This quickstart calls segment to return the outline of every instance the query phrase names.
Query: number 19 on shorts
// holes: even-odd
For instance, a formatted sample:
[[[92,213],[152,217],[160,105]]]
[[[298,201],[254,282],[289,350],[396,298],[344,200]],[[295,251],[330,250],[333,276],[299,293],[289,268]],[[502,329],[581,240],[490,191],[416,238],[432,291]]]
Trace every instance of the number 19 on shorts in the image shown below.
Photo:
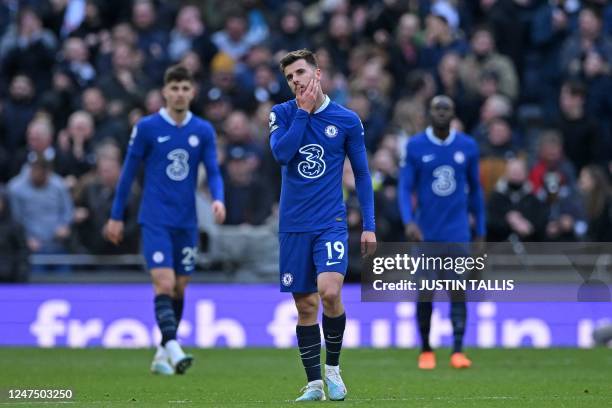
[[[339,264],[343,258],[345,254],[345,250],[343,242],[339,241],[332,242],[328,241],[325,245],[327,249],[327,254],[328,260],[325,265],[329,266]]]

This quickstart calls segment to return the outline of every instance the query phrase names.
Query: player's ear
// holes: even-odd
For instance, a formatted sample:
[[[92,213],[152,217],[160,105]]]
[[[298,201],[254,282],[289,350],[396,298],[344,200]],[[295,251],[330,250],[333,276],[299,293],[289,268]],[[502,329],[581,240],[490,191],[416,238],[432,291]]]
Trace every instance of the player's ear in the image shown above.
[[[321,70],[320,68],[316,68],[315,72],[315,76],[318,81],[322,80],[321,79]]]

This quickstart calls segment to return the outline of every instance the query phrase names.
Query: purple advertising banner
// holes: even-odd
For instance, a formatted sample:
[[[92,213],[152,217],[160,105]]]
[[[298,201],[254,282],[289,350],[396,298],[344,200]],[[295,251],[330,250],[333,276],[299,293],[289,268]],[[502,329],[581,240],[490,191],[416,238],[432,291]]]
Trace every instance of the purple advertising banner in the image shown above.
[[[142,284],[101,284],[75,285],[0,285],[0,346],[75,347],[150,347],[158,343],[160,335],[154,321],[151,285]],[[210,285],[194,284],[188,288],[184,316],[179,329],[179,338],[184,345],[202,347],[292,347],[295,343],[295,325],[297,313],[290,295],[281,293],[275,285]],[[593,347],[592,333],[594,328],[612,322],[612,307],[610,303],[505,303],[483,302],[469,304],[468,325],[465,342],[472,347]],[[344,340],[347,347],[414,347],[418,345],[418,335],[415,324],[415,305],[411,303],[361,303],[359,285],[346,285],[343,293],[347,314],[347,329]],[[453,338],[447,303],[440,303],[435,306],[432,322],[431,342],[435,346],[447,346]]]

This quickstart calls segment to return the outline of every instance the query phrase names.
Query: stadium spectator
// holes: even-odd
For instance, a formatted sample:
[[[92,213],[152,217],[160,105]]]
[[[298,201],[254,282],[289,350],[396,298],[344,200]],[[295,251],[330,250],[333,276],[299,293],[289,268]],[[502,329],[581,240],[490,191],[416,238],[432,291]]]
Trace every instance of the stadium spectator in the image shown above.
[[[354,40],[352,23],[348,15],[337,13],[331,17],[327,26],[327,33],[325,38],[322,42],[327,48],[329,52],[331,65],[346,76],[350,74],[348,65],[349,55],[355,44]]]
[[[385,117],[376,106],[375,103],[370,100],[364,92],[360,92],[355,94],[351,95],[347,107],[353,111],[358,115],[362,122],[364,129],[365,144],[368,151],[374,153],[384,133],[386,125]]]
[[[199,9],[194,5],[185,5],[179,10],[173,30],[170,33],[168,48],[169,59],[173,62],[177,62],[183,58],[187,53],[194,50],[207,68],[217,51],[217,47],[213,44],[207,31]]]
[[[225,225],[238,225],[243,224],[262,225],[271,213],[273,198],[268,183],[258,177],[257,173],[253,171],[251,161],[257,159],[254,152],[248,150],[241,146],[235,145],[228,150],[225,166],[224,182],[225,188],[225,198],[227,213]]]
[[[538,192],[544,185],[544,176],[549,172],[553,171],[558,171],[561,176],[563,183],[573,190],[575,187],[576,176],[574,166],[565,158],[563,148],[563,143],[560,132],[556,129],[551,129],[543,130],[538,141],[538,159],[531,169],[529,176],[534,192]]]
[[[210,82],[203,85],[202,93],[210,100],[216,100],[222,97],[230,98],[233,108],[244,110],[251,112],[256,109],[257,102],[250,91],[240,86],[236,79],[236,64],[229,55],[222,53],[218,53],[213,59],[211,66]]]
[[[606,175],[602,169],[595,165],[587,165],[581,170],[578,185],[584,199],[584,205],[588,222],[587,236],[589,241],[612,242],[612,198],[610,192],[610,185]]]
[[[26,133],[27,145],[15,151],[11,158],[10,178],[23,171],[24,165],[28,166],[29,161],[37,154],[44,156],[49,162],[54,162],[57,154],[53,142],[54,128],[48,118],[41,116],[32,120],[28,125]]]
[[[225,136],[226,148],[230,149],[233,147],[241,147],[254,155],[251,155],[246,158],[251,167],[250,166],[251,171],[255,171],[259,166],[262,155],[262,148],[255,143],[254,138],[249,118],[244,111],[233,111],[228,117],[224,123],[223,129]]]
[[[291,50],[309,48],[311,44],[308,36],[304,28],[303,19],[302,15],[304,6],[299,1],[289,1],[283,7],[282,13],[278,21],[278,29],[271,35],[270,42],[270,49],[275,56],[275,60],[279,60],[284,55]]]
[[[0,111],[0,125],[4,126],[3,133],[4,133],[3,142],[5,148],[10,151],[17,149],[25,144],[25,132],[28,125],[37,110],[38,106],[35,100],[35,90],[31,79],[24,75],[17,75],[12,80],[10,84],[9,93],[8,97]]]
[[[17,222],[25,229],[28,247],[31,252],[36,253],[53,254],[68,253],[67,245],[70,234],[70,228],[73,217],[73,202],[61,178],[52,171],[52,164],[43,155],[35,154],[30,160],[30,170],[28,175],[14,177],[9,183],[8,188],[11,210]]]
[[[508,121],[503,118],[497,118],[492,121],[487,130],[487,138],[481,146],[480,173],[481,182],[486,196],[488,197],[495,187],[498,181],[505,173],[506,163],[508,159],[520,157],[522,153],[514,146],[512,138],[512,129]]]
[[[548,221],[546,227],[545,240],[549,242],[562,241],[575,241],[581,238],[586,232],[586,224],[584,220],[584,213],[580,201],[573,191],[568,186],[563,184],[564,181],[561,174],[556,171],[548,171],[543,178],[543,186],[537,193],[537,197],[546,205],[548,214]]]
[[[588,71],[594,69],[595,59],[599,58],[602,60],[597,69],[605,69],[609,74],[609,68],[612,63],[612,38],[602,31],[602,26],[601,15],[593,8],[586,7],[580,11],[578,26],[578,32],[573,35],[566,40],[563,45],[560,57],[561,68],[566,75],[571,76],[589,75]]]
[[[419,55],[422,44],[422,39],[420,35],[420,22],[417,16],[413,14],[407,13],[401,16],[394,40],[391,42],[389,55],[390,61],[390,70],[392,74],[397,88],[395,94],[397,94],[397,90],[405,87],[407,77],[406,73],[418,68]]]
[[[586,90],[580,82],[570,81],[564,83],[561,89],[559,100],[559,107],[560,113],[554,126],[560,130],[563,140],[563,150],[578,173],[586,165],[592,163],[602,163],[606,153],[604,149],[606,143],[602,128],[586,109],[585,102]],[[611,154],[607,154],[608,159]]]
[[[144,58],[142,69],[152,83],[160,83],[162,79],[164,71],[170,63],[168,52],[168,37],[167,32],[160,28],[155,6],[151,0],[135,0],[132,9],[132,17],[131,21],[137,33],[137,46],[142,51]]]
[[[397,186],[398,168],[394,152],[384,147],[377,150],[373,157],[372,164],[373,169],[372,174],[375,204],[376,218],[378,220],[377,231],[383,242],[399,242],[403,240],[404,236],[397,198]]]
[[[432,71],[436,69],[444,55],[450,52],[458,54],[463,57],[467,52],[468,46],[465,40],[457,35],[456,27],[451,26],[451,21],[453,18],[458,19],[456,11],[450,6],[440,6],[436,7],[434,6],[426,20],[426,27],[424,37],[424,44],[420,51],[419,58],[419,65],[423,68]],[[439,2],[435,5],[441,5],[444,2]]]
[[[28,257],[29,253],[24,231],[21,225],[17,223],[12,215],[7,194],[4,188],[0,186],[0,282],[23,282],[27,281],[29,272]]]
[[[54,34],[43,26],[40,16],[31,8],[26,6],[19,9],[16,23],[11,26],[0,41],[0,66],[2,74],[5,78],[12,78],[20,73],[31,78],[37,91],[41,92],[49,88],[51,81],[51,68],[55,60],[55,52],[57,48],[57,40]]]
[[[493,35],[489,29],[484,27],[479,27],[473,34],[471,40],[471,49],[463,61],[460,68],[460,75],[463,82],[466,86],[469,93],[477,96],[478,90],[479,79],[484,71],[495,72],[499,80],[499,89],[501,93],[512,100],[516,100],[518,96],[519,86],[516,70],[511,60],[507,57],[496,52]]]
[[[91,170],[95,163],[94,144],[92,139],[94,135],[94,124],[93,119],[90,114],[84,111],[76,111],[69,117],[67,128],[62,130],[58,134],[56,164],[56,172],[63,177],[70,188],[74,187],[78,178]]]
[[[80,88],[83,89],[93,84],[97,74],[95,69],[89,61],[89,51],[84,40],[77,37],[70,37],[63,44],[62,61],[59,65],[59,68],[68,73]]]
[[[107,73],[102,75],[99,80],[98,85],[103,91],[107,99],[111,101],[116,106],[114,114],[126,114],[129,110],[138,105],[142,102],[144,95],[150,84],[150,80],[141,70],[142,59],[141,54],[128,43],[124,42],[114,44],[112,51],[112,67],[110,71],[100,71]]]
[[[83,91],[81,99],[81,105],[84,111],[90,114],[94,122],[94,134],[93,139],[95,143],[99,142],[106,139],[113,139],[117,141],[122,148],[126,148],[128,132],[124,119],[111,117],[108,111],[108,104],[103,92],[99,87],[90,87]]]
[[[139,230],[137,218],[139,199],[138,189],[135,185],[126,206],[125,216],[124,239],[119,245],[115,245],[104,239],[103,230],[105,224],[110,215],[117,184],[121,169],[121,164],[118,158],[121,154],[118,147],[112,143],[100,147],[97,151],[98,158],[96,162],[95,175],[81,188],[75,200],[74,232],[77,251],[100,255],[124,254],[137,253],[139,248]],[[115,153],[103,152],[109,149],[114,149]]]
[[[509,239],[515,239],[523,241],[538,241],[543,239],[545,235],[545,229],[548,217],[545,205],[538,200],[527,177],[527,170],[525,162],[520,159],[510,159],[507,164],[505,176],[498,181],[494,192],[490,195],[487,205],[487,240],[492,241],[505,241]]]
[[[247,54],[251,47],[260,43],[265,39],[266,35],[261,36],[260,34],[250,29],[249,25],[249,21],[245,12],[241,10],[235,10],[228,15],[225,20],[224,29],[220,31],[216,32],[212,35],[212,41],[220,51],[230,56],[236,62],[241,62]]]

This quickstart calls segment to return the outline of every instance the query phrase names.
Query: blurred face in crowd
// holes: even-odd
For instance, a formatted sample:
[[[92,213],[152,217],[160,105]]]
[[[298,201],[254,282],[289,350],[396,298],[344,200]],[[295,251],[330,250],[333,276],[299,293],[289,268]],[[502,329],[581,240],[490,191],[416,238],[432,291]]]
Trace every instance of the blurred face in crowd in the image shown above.
[[[190,5],[184,7],[180,10],[176,21],[176,25],[179,31],[187,35],[194,36],[198,35],[203,32],[204,27],[199,10],[196,6]]]
[[[148,1],[137,1],[133,8],[133,21],[135,26],[140,29],[146,29],[150,27],[154,24],[155,20],[155,11],[154,7],[152,3]]]
[[[296,14],[292,13],[288,13],[283,16],[280,23],[281,29],[284,33],[291,34],[297,33],[301,27],[301,22],[299,18]]]
[[[198,54],[192,51],[188,51],[181,59],[180,64],[186,68],[193,76],[197,76],[202,70],[202,65],[201,60]]]
[[[124,70],[132,70],[134,65],[134,57],[133,50],[128,44],[124,43],[120,43],[115,46],[112,59],[113,66],[117,71]]]
[[[356,112],[362,121],[366,121],[369,117],[371,112],[371,103],[365,95],[361,94],[357,94],[352,97],[351,98],[348,104],[348,108]]]
[[[90,115],[83,111],[79,111],[72,114],[69,119],[68,124],[68,131],[70,135],[74,140],[78,140],[83,141],[90,139],[93,135],[94,128],[93,121]]]
[[[32,98],[34,93],[34,89],[32,81],[27,76],[21,75],[16,75],[12,81],[10,87],[10,93],[13,99],[19,101],[28,100]]]
[[[73,37],[66,40],[64,47],[64,52],[66,59],[72,62],[87,62],[89,55],[87,47],[85,43],[81,38]]]
[[[511,129],[508,123],[504,120],[495,120],[489,127],[488,138],[491,145],[496,146],[503,146],[511,141],[512,133]]]
[[[167,108],[176,112],[183,112],[189,109],[190,104],[195,96],[195,89],[193,83],[184,79],[183,81],[172,81],[168,83],[163,87],[162,92]]]
[[[284,68],[284,74],[288,84],[294,94],[303,91],[306,87],[310,80],[317,79],[315,80],[320,80],[321,76],[321,70],[309,64],[303,59],[299,59]]]
[[[562,111],[567,113],[571,112],[575,112],[582,109],[584,105],[584,95],[578,92],[572,92],[569,86],[563,86],[561,90],[560,97],[560,106]]]
[[[579,189],[584,193],[588,194],[594,191],[595,187],[595,181],[593,176],[588,168],[583,168],[580,173],[578,184]]]
[[[51,146],[52,140],[52,132],[51,125],[43,121],[40,120],[31,122],[27,129],[27,141],[29,149],[36,152],[41,153],[46,149]]]
[[[557,163],[562,159],[563,151],[561,143],[556,139],[551,138],[543,141],[540,146],[540,157],[544,162],[549,163]]]
[[[41,20],[37,14],[32,10],[28,9],[23,12],[20,17],[19,24],[19,33],[20,35],[28,38],[42,30],[42,24]]]
[[[99,115],[103,114],[106,108],[106,101],[104,96],[102,92],[99,88],[89,88],[83,92],[83,105],[84,109],[93,115]]]
[[[419,22],[418,17],[412,14],[404,14],[400,19],[398,28],[397,35],[398,40],[403,41],[407,41],[411,39],[418,33],[420,26]]]
[[[30,179],[33,185],[37,188],[44,187],[47,183],[50,170],[47,163],[45,164],[38,162],[32,164],[30,170]]]
[[[527,169],[525,164],[522,160],[518,159],[512,159],[507,162],[506,169],[506,178],[509,184],[516,186],[523,185],[527,178]]]
[[[451,85],[455,83],[458,77],[460,61],[460,57],[454,53],[447,53],[442,59],[438,67],[439,73],[443,83],[446,85]]]
[[[335,14],[330,21],[330,35],[332,39],[337,40],[344,40],[349,39],[352,33],[351,21],[347,15],[341,14]]]
[[[430,111],[431,121],[434,128],[448,128],[451,122],[454,117],[454,105],[453,101],[449,98],[445,96],[435,96],[430,105]]]
[[[596,15],[591,9],[585,8],[580,12],[579,19],[579,28],[581,35],[589,39],[595,39],[599,36],[601,29],[601,23],[599,19]]]
[[[228,18],[225,25],[226,31],[231,39],[234,41],[239,41],[245,34],[247,30],[247,21],[242,17],[237,16],[233,16]]]
[[[136,44],[137,37],[135,33],[130,24],[126,23],[120,23],[112,28],[112,40],[114,44],[121,43],[132,45],[132,46]]]
[[[494,45],[493,38],[490,32],[483,30],[479,30],[473,36],[471,44],[473,52],[478,56],[486,56],[490,54],[493,50]]]
[[[150,114],[159,111],[164,105],[164,101],[162,93],[157,89],[153,89],[147,93],[145,100],[145,107],[148,114]]]
[[[249,119],[245,113],[241,111],[237,111],[232,113],[231,113],[226,121],[224,128],[228,138],[228,141],[235,142],[247,142],[250,138],[250,134]]]
[[[114,188],[119,178],[121,167],[118,161],[112,159],[106,158],[102,158],[98,160],[96,167],[96,172],[102,184],[106,187],[110,188]]]

